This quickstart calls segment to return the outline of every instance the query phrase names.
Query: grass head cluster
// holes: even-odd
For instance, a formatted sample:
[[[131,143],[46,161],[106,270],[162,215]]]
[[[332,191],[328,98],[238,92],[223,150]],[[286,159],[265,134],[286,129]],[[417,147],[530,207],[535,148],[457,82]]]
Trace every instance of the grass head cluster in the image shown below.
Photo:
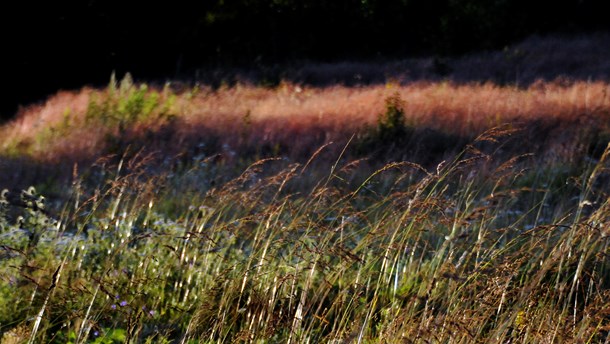
[[[151,176],[147,171],[148,156],[134,154],[106,167],[104,182],[88,189],[74,182],[70,199],[52,216],[28,203],[16,210],[13,202],[3,199],[0,284],[0,324],[5,342],[174,342],[178,343],[247,342],[336,343],[517,341],[599,342],[607,339],[609,326],[608,199],[608,150],[598,160],[568,173],[539,173],[528,156],[510,158],[496,154],[499,137],[512,134],[511,129],[497,128],[478,136],[463,152],[431,169],[409,162],[393,162],[362,178],[357,162],[339,158],[313,175],[320,176],[314,184],[308,170],[326,153],[321,149],[305,165],[271,158],[255,162],[233,180],[200,192],[180,193],[172,185],[196,181],[199,166],[179,175]],[[10,221],[19,212],[20,222]],[[40,238],[32,242],[33,232]]]

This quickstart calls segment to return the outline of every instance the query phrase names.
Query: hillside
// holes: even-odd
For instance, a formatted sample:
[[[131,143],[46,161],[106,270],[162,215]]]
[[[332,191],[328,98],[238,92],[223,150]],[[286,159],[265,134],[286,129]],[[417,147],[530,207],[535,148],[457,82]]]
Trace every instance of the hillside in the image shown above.
[[[106,88],[58,92],[41,104],[28,106],[0,130],[0,342],[99,343],[248,343],[551,342],[602,342],[610,336],[609,194],[610,106],[606,65],[590,66],[600,56],[583,53],[571,71],[561,73],[570,59],[558,53],[556,41],[533,38],[521,44],[520,49],[440,61],[432,58],[367,64],[301,65],[280,76],[275,69],[263,76],[234,69],[215,75],[209,83],[195,82],[137,83],[128,75],[111,79]],[[557,67],[541,74],[547,64],[534,65],[535,60],[555,61]],[[518,84],[505,80],[519,70]],[[582,38],[570,41],[568,53]],[[414,77],[412,69],[431,76]]]

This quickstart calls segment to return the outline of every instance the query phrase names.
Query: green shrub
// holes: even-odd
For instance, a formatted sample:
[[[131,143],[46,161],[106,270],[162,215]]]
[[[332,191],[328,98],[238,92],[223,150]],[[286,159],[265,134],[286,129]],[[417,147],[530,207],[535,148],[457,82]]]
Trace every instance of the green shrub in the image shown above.
[[[355,145],[355,153],[360,154],[381,153],[380,158],[387,153],[391,153],[398,149],[406,150],[411,148],[408,145],[412,139],[415,130],[415,126],[407,121],[404,110],[404,102],[397,92],[385,99],[385,111],[377,116],[376,127],[369,127],[362,132],[357,138]]]
[[[406,126],[405,114],[403,108],[404,104],[398,93],[396,93],[385,99],[385,112],[378,117],[377,128],[377,138],[383,143],[388,143],[406,140],[406,135],[413,129]]]
[[[163,89],[162,93],[152,90],[145,84],[135,85],[130,74],[128,72],[118,85],[113,74],[106,94],[102,94],[100,98],[92,97],[88,106],[86,115],[86,119],[88,123],[100,121],[104,124],[110,126],[118,125],[121,130],[134,123],[152,118],[159,120],[164,119],[170,115],[176,96],[171,92],[167,86]]]

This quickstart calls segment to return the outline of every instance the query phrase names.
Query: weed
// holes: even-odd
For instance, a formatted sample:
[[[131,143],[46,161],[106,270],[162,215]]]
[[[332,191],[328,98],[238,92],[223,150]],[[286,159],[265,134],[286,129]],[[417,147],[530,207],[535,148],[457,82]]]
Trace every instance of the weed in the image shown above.
[[[107,94],[101,99],[91,98],[85,115],[86,121],[90,123],[100,121],[106,125],[118,125],[120,130],[123,131],[129,126],[137,122],[146,121],[154,114],[157,119],[167,116],[176,97],[169,92],[167,88],[163,90],[163,95],[155,91],[151,91],[146,84],[134,85],[131,75],[128,72],[121,81],[119,86],[117,87],[114,74],[112,75]]]
[[[407,127],[405,119],[404,106],[403,102],[398,93],[396,93],[385,99],[385,112],[379,116],[377,123],[377,131],[376,135],[383,145],[387,145],[390,143],[395,143],[399,144],[409,140],[408,136],[413,129],[411,127]]]

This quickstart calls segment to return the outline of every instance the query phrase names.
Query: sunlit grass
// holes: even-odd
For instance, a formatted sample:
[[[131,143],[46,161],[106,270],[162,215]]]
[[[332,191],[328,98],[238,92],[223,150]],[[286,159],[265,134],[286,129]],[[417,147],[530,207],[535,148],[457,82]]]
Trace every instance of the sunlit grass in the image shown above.
[[[162,212],[158,205],[180,197],[169,186],[172,178],[188,178],[184,175],[155,177],[146,173],[146,157],[136,155],[107,170],[108,182],[90,190],[73,189],[73,195],[55,221],[45,221],[43,212],[25,209],[22,230],[9,222],[3,224],[0,323],[6,342],[11,335],[38,342],[233,342],[370,342],[435,341],[441,342],[512,341],[600,342],[608,336],[608,218],[606,154],[600,161],[571,176],[539,175],[533,179],[517,170],[518,160],[506,160],[480,151],[502,131],[498,129],[479,137],[464,153],[430,170],[411,163],[392,163],[373,173],[362,185],[348,182],[354,171],[345,160],[339,160],[316,185],[293,192],[308,177],[308,166],[273,160],[258,161],[232,181],[201,194],[192,194],[171,214]],[[543,186],[558,182],[566,186],[555,190]],[[261,174],[275,165],[285,166],[270,174]],[[31,233],[40,233],[40,240],[32,246]],[[562,212],[553,211],[552,206],[562,204]]]
[[[134,84],[129,77],[120,82],[113,79],[107,89],[60,93],[41,106],[29,108],[2,129],[1,172],[22,180],[34,171],[35,189],[6,184],[0,200],[0,331],[2,342],[104,343],[125,342],[171,343],[278,342],[284,343],[515,342],[604,342],[610,334],[610,278],[608,254],[608,171],[607,84],[601,82],[537,83],[525,89],[484,84],[420,83],[408,85],[315,88],[284,83],[273,89],[244,85],[214,90],[197,86],[177,92],[169,85],[161,89]],[[40,179],[47,171],[58,171],[54,178]]]
[[[279,154],[303,160],[324,144],[334,142],[341,148],[355,132],[360,138],[365,127],[375,124],[379,115],[385,112],[386,99],[395,96],[401,99],[406,123],[442,136],[471,140],[487,129],[506,123],[528,127],[537,146],[542,146],[548,152],[565,158],[573,151],[581,149],[578,145],[583,136],[608,135],[607,116],[610,111],[608,84],[601,82],[538,82],[525,89],[491,84],[454,84],[450,82],[375,85],[356,87],[337,86],[320,88],[284,83],[275,88],[241,85],[213,90],[207,87],[197,86],[174,92],[169,84],[161,89],[133,84],[128,75],[122,82],[113,81],[105,90],[85,89],[75,93],[62,92],[51,98],[43,105],[25,109],[17,119],[0,129],[3,139],[0,151],[5,156],[26,156],[45,161],[84,159],[90,161],[101,155],[120,152],[128,145],[145,146],[174,155],[208,145],[204,150],[216,150],[223,146],[225,156],[255,154],[262,158]]]

